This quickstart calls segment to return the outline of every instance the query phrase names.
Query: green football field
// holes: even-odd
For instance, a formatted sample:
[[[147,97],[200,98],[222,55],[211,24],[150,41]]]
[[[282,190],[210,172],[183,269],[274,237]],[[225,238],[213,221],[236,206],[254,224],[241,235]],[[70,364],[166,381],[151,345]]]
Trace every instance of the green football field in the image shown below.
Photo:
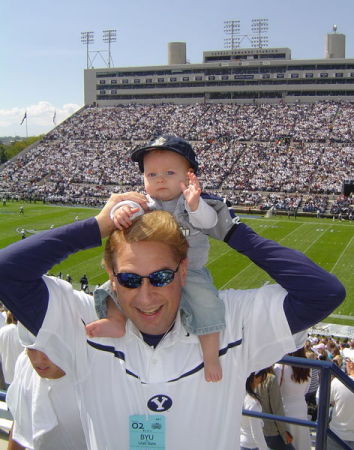
[[[339,315],[344,317],[329,317],[328,322],[350,325],[354,325],[354,223],[334,221],[332,219],[292,218],[285,216],[275,216],[268,218],[258,215],[241,215],[241,220],[248,224],[258,233],[266,238],[273,239],[286,246],[300,250],[328,271],[334,273],[345,285],[348,294],[345,301],[335,312],[335,316]],[[46,205],[39,203],[34,204],[26,203],[9,203],[5,206],[0,205],[0,247],[4,247],[13,242],[21,239],[20,230],[25,228],[27,235],[40,231],[72,222],[77,219],[83,219],[96,214],[97,210],[90,208],[59,207]],[[213,275],[215,284],[219,288],[238,288],[243,289],[259,287],[265,282],[272,281],[268,275],[243,256],[235,252],[222,242],[211,240],[211,245],[208,267]],[[59,265],[53,267],[50,273],[56,275],[60,272],[65,276],[70,273],[76,287],[81,276],[86,273],[92,288],[106,280],[105,273],[101,266],[101,259],[102,247],[83,251],[70,257]],[[24,205],[24,215],[19,214],[20,205]]]

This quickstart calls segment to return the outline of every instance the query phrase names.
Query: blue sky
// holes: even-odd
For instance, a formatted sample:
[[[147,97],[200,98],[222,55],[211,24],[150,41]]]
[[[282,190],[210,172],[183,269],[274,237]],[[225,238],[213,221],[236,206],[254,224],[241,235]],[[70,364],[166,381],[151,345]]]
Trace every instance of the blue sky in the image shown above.
[[[94,31],[95,41],[90,50],[107,50],[108,46],[102,40],[102,30],[117,29],[117,42],[112,44],[111,53],[115,66],[138,66],[167,64],[167,43],[174,41],[187,42],[187,58],[192,63],[200,63],[204,50],[219,50],[224,48],[224,21],[232,19],[240,20],[242,34],[250,34],[251,20],[255,18],[267,18],[269,22],[269,47],[289,47],[292,51],[292,58],[323,58],[325,37],[335,23],[339,32],[346,34],[346,58],[354,58],[354,0],[348,0],[189,0],[170,1],[154,0],[105,0],[62,0],[56,3],[45,0],[3,0],[0,5],[0,56],[1,60],[0,85],[0,135],[26,135],[25,124],[19,126],[26,110],[28,115],[28,134],[33,135],[49,131],[53,126],[53,115],[55,110],[57,124],[83,105],[83,71],[86,65],[86,49],[80,39],[82,31]],[[97,56],[94,67],[104,67],[103,61]]]

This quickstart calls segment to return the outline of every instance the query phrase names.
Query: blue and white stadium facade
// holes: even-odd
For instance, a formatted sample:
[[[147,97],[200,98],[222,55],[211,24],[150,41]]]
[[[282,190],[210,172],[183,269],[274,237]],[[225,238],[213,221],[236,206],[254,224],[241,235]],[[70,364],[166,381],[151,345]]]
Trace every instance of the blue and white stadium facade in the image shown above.
[[[334,32],[326,35],[325,55],[323,59],[313,59],[295,60],[291,59],[291,51],[287,48],[250,48],[215,51],[207,51],[203,53],[203,62],[198,64],[188,64],[186,57],[186,44],[182,42],[168,43],[168,64],[159,66],[131,67],[122,67],[85,70],[85,105],[108,106],[137,103],[141,104],[172,103],[184,104],[197,103],[277,103],[281,101],[287,103],[309,103],[326,100],[354,102],[354,59],[345,58],[345,35]]]

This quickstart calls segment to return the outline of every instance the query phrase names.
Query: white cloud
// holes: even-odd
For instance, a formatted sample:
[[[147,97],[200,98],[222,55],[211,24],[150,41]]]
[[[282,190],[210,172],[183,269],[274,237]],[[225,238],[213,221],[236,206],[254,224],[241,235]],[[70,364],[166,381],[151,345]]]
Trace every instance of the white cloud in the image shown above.
[[[26,132],[25,122],[22,126],[20,125],[25,113],[27,114],[27,126],[29,135],[35,135],[48,132],[55,126],[53,122],[54,113],[56,113],[55,120],[56,124],[57,125],[78,110],[82,106],[75,104],[67,104],[60,106],[56,106],[47,101],[40,101],[36,104],[27,106],[28,107],[14,107],[10,109],[0,109],[0,136],[11,135],[20,135],[24,136]]]

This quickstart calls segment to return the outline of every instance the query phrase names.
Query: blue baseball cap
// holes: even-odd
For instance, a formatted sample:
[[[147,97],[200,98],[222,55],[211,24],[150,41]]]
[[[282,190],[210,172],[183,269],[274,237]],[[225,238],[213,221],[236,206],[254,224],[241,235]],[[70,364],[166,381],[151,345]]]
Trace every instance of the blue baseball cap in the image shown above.
[[[176,136],[168,135],[161,135],[148,143],[146,146],[134,149],[131,154],[131,158],[134,162],[138,162],[139,168],[142,173],[144,171],[144,167],[143,162],[144,156],[148,151],[156,149],[157,150],[167,150],[175,152],[179,154],[185,158],[190,164],[196,173],[198,169],[198,164],[195,153],[191,145],[187,141],[182,138]]]

